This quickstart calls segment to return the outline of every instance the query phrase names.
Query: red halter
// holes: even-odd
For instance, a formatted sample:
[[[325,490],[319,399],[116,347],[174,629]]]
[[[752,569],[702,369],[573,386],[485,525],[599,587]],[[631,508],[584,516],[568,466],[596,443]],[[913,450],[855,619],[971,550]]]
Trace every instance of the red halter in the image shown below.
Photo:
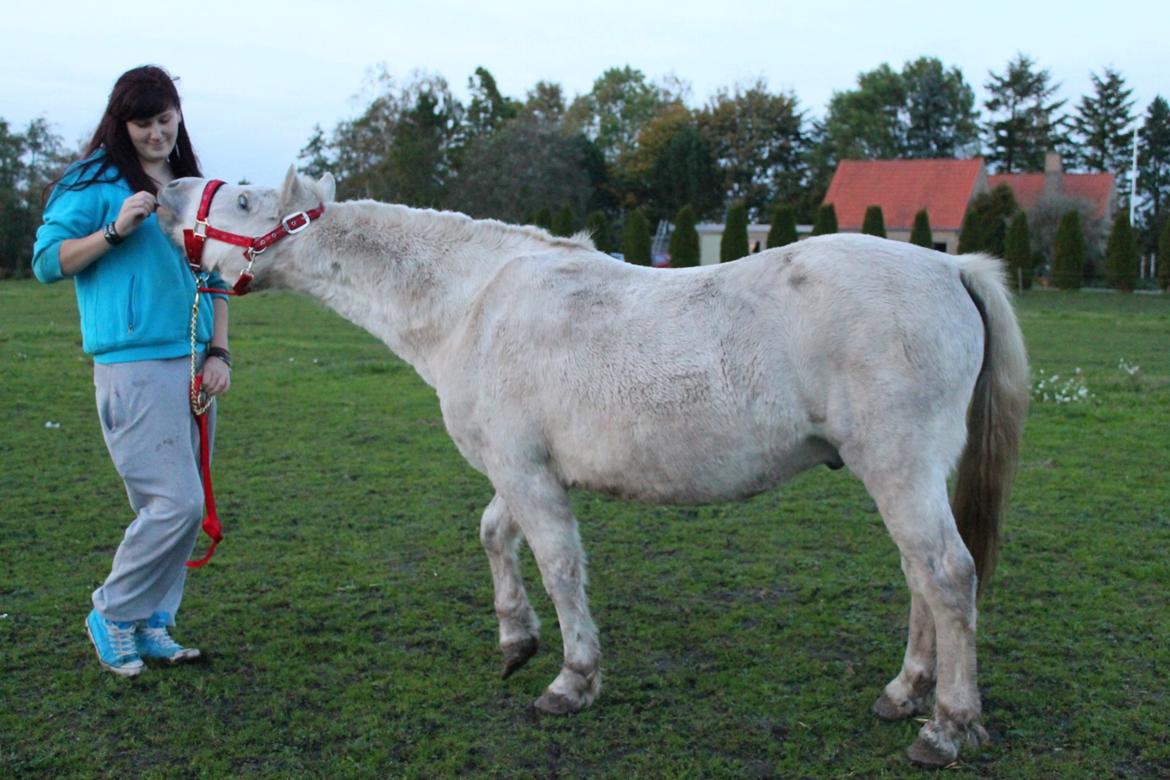
[[[183,230],[185,247],[189,265],[193,273],[200,273],[202,265],[202,255],[206,239],[212,239],[244,247],[243,256],[248,264],[228,294],[241,295],[246,294],[249,283],[253,278],[251,270],[255,257],[286,236],[303,231],[312,221],[321,217],[325,210],[324,204],[320,202],[316,208],[291,214],[283,218],[278,226],[264,235],[249,237],[220,230],[210,225],[207,220],[212,200],[219,188],[226,183],[221,180],[210,180],[205,186],[197,213],[194,228]],[[223,294],[224,290],[207,290]]]

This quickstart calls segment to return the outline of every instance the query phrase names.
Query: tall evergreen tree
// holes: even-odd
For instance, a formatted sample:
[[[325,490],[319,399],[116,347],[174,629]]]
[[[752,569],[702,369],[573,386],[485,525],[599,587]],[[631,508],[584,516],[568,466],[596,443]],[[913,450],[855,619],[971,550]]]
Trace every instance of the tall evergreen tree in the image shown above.
[[[593,211],[586,218],[586,228],[590,233],[595,246],[601,252],[609,253],[612,249],[611,225],[608,216],[602,211]]]
[[[558,211],[552,223],[551,232],[555,235],[565,237],[573,236],[577,229],[575,220],[571,206],[566,202]]]
[[[910,237],[910,243],[927,248],[933,248],[934,244],[928,213],[926,209],[922,209],[916,213],[913,224]]]
[[[1142,217],[1143,248],[1147,252],[1154,252],[1158,244],[1159,227],[1165,222],[1170,211],[1170,104],[1160,95],[1154,98],[1147,110],[1140,134],[1137,191]]]
[[[838,222],[834,206],[830,203],[820,205],[816,213],[811,233],[814,236],[834,233],[838,232]]]
[[[690,205],[685,205],[679,209],[674,220],[674,229],[670,237],[668,248],[672,267],[689,267],[698,266],[700,262],[700,246],[694,211]]]
[[[1085,245],[1079,210],[1067,211],[1061,219],[1054,242],[1051,276],[1055,287],[1064,290],[1080,290],[1083,282],[1085,259]]]
[[[635,209],[627,212],[623,233],[623,252],[625,261],[633,264],[647,266],[651,265],[651,254],[652,244],[648,219],[640,209]]]
[[[1140,261],[1135,238],[1129,219],[1127,210],[1119,210],[1115,218],[1107,242],[1105,268],[1107,282],[1113,287],[1124,292],[1132,292],[1136,283],[1139,272]]]
[[[747,256],[749,251],[747,207],[745,203],[738,201],[733,203],[728,212],[720,245],[720,262],[728,262]]]
[[[1157,254],[1157,276],[1158,286],[1164,291],[1170,293],[1170,220],[1167,220],[1159,236]]]
[[[1103,76],[1091,74],[1094,94],[1083,96],[1071,121],[1073,130],[1078,137],[1077,162],[1089,171],[1114,173],[1117,177],[1119,192],[1128,193],[1128,176],[1132,145],[1133,104],[1132,89],[1127,88],[1123,77],[1110,67],[1105,67]]]
[[[798,240],[798,236],[795,210],[792,206],[780,205],[774,209],[768,235],[766,240],[767,248],[774,248],[794,243]]]
[[[880,205],[870,205],[866,210],[863,221],[861,233],[886,238],[887,234],[884,224],[884,217]]]
[[[991,73],[985,88],[991,96],[984,104],[991,117],[985,124],[987,159],[998,171],[1005,173],[1042,171],[1045,155],[1049,150],[1061,148],[1066,143],[1063,131],[1064,117],[1058,113],[1064,105],[1064,100],[1051,101],[1060,84],[1053,84],[1048,70],[1035,70],[1035,63],[1027,56],[1021,53],[1009,63],[1003,74]]]
[[[1030,289],[1032,285],[1034,255],[1032,250],[1027,215],[1020,209],[1013,217],[1005,239],[1004,256],[1010,283],[1024,289]]]

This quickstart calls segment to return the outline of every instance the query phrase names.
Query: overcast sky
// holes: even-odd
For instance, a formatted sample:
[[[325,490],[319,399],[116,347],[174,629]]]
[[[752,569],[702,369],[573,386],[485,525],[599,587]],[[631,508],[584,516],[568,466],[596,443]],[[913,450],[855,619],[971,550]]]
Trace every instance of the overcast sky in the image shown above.
[[[463,100],[468,78],[480,64],[493,73],[503,94],[520,99],[539,80],[561,83],[568,98],[587,91],[606,68],[631,65],[655,81],[672,75],[691,85],[691,105],[702,105],[717,89],[764,78],[773,91],[793,91],[810,116],[822,116],[832,92],[855,88],[857,75],[887,62],[896,69],[919,56],[936,56],[948,67],[959,67],[981,103],[989,71],[1002,73],[1009,60],[1021,51],[1050,72],[1071,106],[1090,89],[1090,74],[1111,65],[1126,78],[1141,113],[1157,93],[1170,99],[1170,3],[1166,0],[978,0],[894,0],[666,2],[595,0],[591,2],[422,0],[376,2],[372,0],[198,0],[182,3],[17,0],[7,4],[0,23],[0,116],[19,131],[34,117],[44,116],[71,147],[93,131],[115,79],[126,69],[145,63],[161,64],[177,76],[189,128],[206,174],[225,179],[277,184],[318,123],[328,132],[341,120],[356,116],[368,102],[368,73],[380,64],[402,84],[417,70],[443,75]]]

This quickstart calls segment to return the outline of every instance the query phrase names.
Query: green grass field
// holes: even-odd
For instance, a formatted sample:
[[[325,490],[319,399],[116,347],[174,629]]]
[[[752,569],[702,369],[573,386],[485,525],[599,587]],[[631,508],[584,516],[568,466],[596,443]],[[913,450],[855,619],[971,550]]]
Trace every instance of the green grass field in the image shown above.
[[[487,481],[464,463],[445,434],[433,391],[374,339],[300,297],[264,293],[233,303],[234,389],[223,399],[215,475],[226,539],[210,566],[191,575],[177,638],[199,644],[212,658],[207,665],[149,672],[129,682],[100,671],[82,628],[91,590],[104,578],[130,512],[104,448],[93,407],[90,363],[80,350],[72,288],[0,282],[0,777],[296,778],[483,777],[919,777],[903,756],[919,724],[879,722],[869,707],[901,663],[908,601],[895,549],[859,482],[846,473],[820,469],[747,503],[684,509],[625,505],[587,494],[574,498],[591,567],[590,597],[603,642],[605,688],[595,707],[568,720],[537,716],[530,704],[560,668],[560,639],[553,610],[525,554],[530,595],[544,622],[542,652],[509,680],[500,680],[489,567],[478,541],[478,516],[493,493]],[[1052,391],[1031,410],[1001,564],[982,603],[979,628],[980,684],[992,746],[964,755],[952,774],[1002,778],[1170,777],[1170,479],[1170,297],[1033,292],[1019,306],[1034,368]]]

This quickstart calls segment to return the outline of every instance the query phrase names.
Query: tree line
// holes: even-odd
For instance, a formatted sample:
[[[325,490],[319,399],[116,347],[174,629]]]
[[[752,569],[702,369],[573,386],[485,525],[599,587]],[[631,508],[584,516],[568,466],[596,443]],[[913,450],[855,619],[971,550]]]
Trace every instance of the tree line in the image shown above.
[[[1046,151],[1060,150],[1067,170],[1113,172],[1123,201],[1128,201],[1132,126],[1140,126],[1137,239],[1141,251],[1153,252],[1170,208],[1170,105],[1159,95],[1139,117],[1124,77],[1110,66],[1092,75],[1092,89],[1074,105],[1056,97],[1060,85],[1028,56],[1020,53],[983,83],[989,97],[977,108],[974,91],[959,69],[924,56],[895,69],[887,64],[859,75],[853,88],[833,93],[822,119],[813,117],[792,91],[772,91],[763,79],[718,90],[700,106],[688,106],[689,87],[676,79],[654,81],[630,66],[605,70],[586,93],[569,98],[559,84],[540,80],[521,99],[502,94],[489,70],[480,66],[468,79],[467,101],[458,99],[442,75],[421,72],[400,83],[383,70],[372,78],[366,108],[327,132],[318,125],[300,153],[299,168],[307,174],[335,173],[340,198],[365,198],[462,211],[476,217],[542,225],[561,233],[591,228],[600,249],[619,250],[632,221],[652,226],[662,220],[725,221],[732,206],[742,205],[750,221],[769,222],[779,207],[790,209],[797,223],[814,223],[838,160],[850,158],[961,158],[982,155],[993,172],[1041,172]],[[0,148],[5,224],[11,202],[35,217],[29,182],[43,175],[44,151],[32,166],[30,148],[4,124]],[[2,267],[20,270],[19,247],[3,244]]]

